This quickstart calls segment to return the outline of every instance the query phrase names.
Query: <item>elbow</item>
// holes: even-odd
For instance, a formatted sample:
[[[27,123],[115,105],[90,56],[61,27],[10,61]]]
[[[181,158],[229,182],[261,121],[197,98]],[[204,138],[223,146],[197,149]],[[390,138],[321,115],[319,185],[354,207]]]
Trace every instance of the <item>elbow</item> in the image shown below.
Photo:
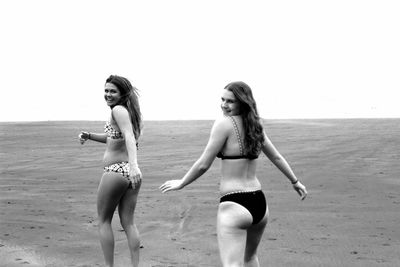
[[[280,156],[274,156],[273,159],[274,161],[278,162],[282,161],[282,157]]]
[[[274,155],[274,156],[269,157],[271,161],[275,164],[280,164],[278,163],[282,162],[282,157],[278,155]]]
[[[198,162],[197,167],[197,168],[200,173],[204,173],[210,168],[210,164],[209,164],[205,162]]]

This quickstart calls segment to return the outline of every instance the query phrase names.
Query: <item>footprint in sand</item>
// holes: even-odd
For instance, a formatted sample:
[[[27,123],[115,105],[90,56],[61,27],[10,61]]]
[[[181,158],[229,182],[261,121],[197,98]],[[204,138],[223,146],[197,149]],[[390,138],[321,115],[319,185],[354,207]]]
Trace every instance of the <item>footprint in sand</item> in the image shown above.
[[[170,234],[169,236],[171,240],[175,241],[179,239],[183,234],[187,234],[187,230],[191,220],[192,220],[192,216],[190,215],[191,207],[190,207],[180,212],[179,217],[180,218],[175,220],[177,221],[174,223],[175,229],[171,230]]]
[[[25,261],[24,262],[23,259],[18,258],[14,260],[17,261],[23,261],[23,262],[20,262],[20,264],[31,264],[29,262]]]
[[[28,247],[23,246],[19,246],[12,244],[6,244],[2,243],[0,253],[0,259],[2,259],[1,266],[13,266],[16,264],[14,263],[33,266],[37,267],[41,266],[45,266],[48,264],[43,260],[42,256],[38,255],[35,251]]]

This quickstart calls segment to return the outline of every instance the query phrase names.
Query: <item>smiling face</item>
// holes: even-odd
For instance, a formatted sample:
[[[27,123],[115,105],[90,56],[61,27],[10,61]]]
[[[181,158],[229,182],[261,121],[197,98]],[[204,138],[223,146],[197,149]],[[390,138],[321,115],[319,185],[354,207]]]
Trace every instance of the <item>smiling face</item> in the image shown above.
[[[240,104],[238,100],[236,98],[234,94],[230,91],[226,89],[224,89],[222,93],[221,100],[221,108],[225,116],[233,116],[240,115]]]
[[[121,98],[121,94],[120,91],[114,84],[110,83],[106,83],[105,85],[104,92],[104,97],[108,106],[113,107],[118,104]]]

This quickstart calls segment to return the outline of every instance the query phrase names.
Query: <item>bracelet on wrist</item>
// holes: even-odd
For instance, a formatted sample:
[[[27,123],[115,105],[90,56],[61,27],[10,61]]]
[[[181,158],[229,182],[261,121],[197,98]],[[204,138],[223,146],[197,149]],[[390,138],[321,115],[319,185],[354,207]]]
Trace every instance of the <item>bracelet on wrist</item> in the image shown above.
[[[88,134],[88,141],[91,137],[91,135],[89,131]]]
[[[295,181],[290,182],[293,184],[291,185],[294,185],[298,182],[300,181],[298,179]]]

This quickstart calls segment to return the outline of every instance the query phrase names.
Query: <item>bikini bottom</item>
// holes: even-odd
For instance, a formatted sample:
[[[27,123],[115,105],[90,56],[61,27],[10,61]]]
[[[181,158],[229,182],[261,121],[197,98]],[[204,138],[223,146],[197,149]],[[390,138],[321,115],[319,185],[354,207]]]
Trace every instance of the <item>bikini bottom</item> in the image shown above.
[[[132,183],[130,179],[129,178],[130,167],[128,162],[120,162],[104,167],[104,172],[114,172],[120,174],[127,179],[129,183],[129,187],[132,187]]]
[[[261,189],[256,191],[240,191],[236,192],[228,193],[224,195],[220,198],[220,203],[227,201],[235,202],[245,208],[249,211],[253,218],[252,225],[259,223],[264,217],[266,213],[267,208],[267,204],[265,196]]]

